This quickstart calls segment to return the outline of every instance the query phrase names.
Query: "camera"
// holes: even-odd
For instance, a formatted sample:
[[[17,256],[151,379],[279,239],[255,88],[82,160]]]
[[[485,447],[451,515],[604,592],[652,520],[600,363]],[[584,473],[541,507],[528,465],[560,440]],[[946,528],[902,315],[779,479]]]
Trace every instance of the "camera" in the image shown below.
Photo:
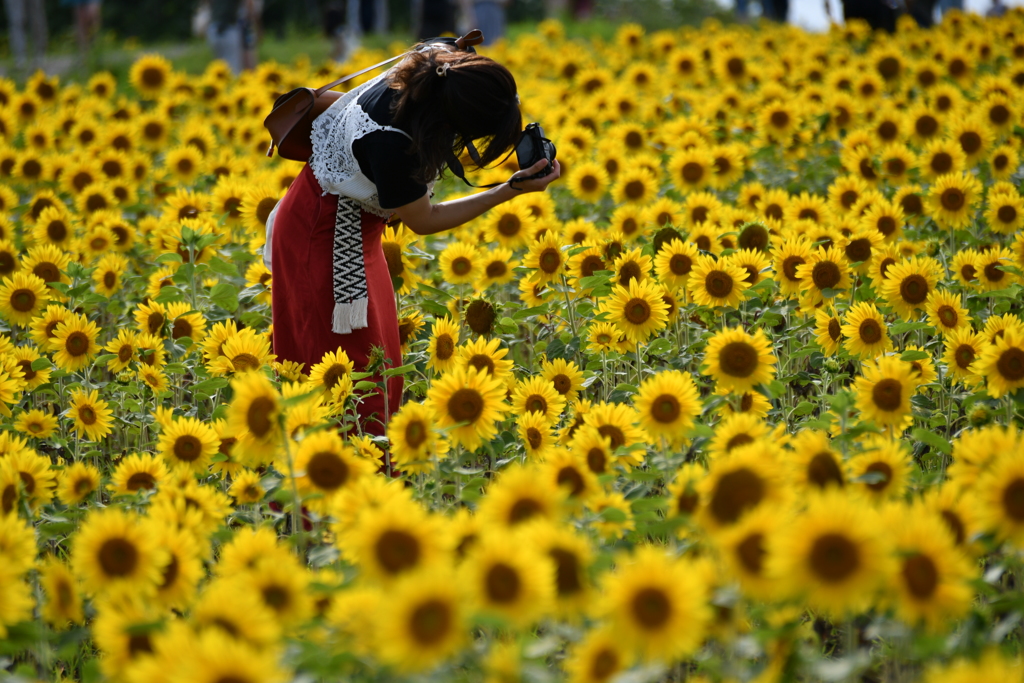
[[[516,147],[517,162],[520,169],[526,169],[543,159],[548,159],[549,164],[534,175],[518,178],[518,180],[527,180],[545,177],[553,171],[553,163],[556,157],[556,148],[552,141],[544,136],[544,132],[540,125],[534,122],[529,124],[525,129]]]

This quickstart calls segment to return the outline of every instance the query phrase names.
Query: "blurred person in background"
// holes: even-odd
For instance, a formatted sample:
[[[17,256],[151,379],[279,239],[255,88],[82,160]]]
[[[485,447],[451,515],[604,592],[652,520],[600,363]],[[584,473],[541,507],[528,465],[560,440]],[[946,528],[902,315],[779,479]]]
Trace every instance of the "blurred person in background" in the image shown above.
[[[447,35],[454,35],[456,27],[455,6],[452,0],[412,0],[412,12],[414,32],[419,40],[425,40],[432,37]]]
[[[346,0],[335,0],[325,3],[322,13],[323,26],[325,34],[332,42],[332,47],[330,55],[330,59],[337,62],[345,62],[348,56],[346,35],[348,31],[346,23]]]
[[[461,0],[460,4],[465,22],[468,30],[476,28],[481,30],[484,36],[484,45],[491,45],[498,40],[506,36],[506,10],[511,0]]]
[[[589,19],[592,15],[594,4],[593,0],[544,0],[545,10],[546,16],[550,18],[563,18],[567,15],[573,19],[581,21]]]
[[[31,27],[32,59],[31,70],[41,68],[47,48],[48,32],[43,0],[5,0],[10,45],[17,71],[22,74],[28,72],[27,52],[26,19]]]
[[[209,0],[209,24],[206,31],[207,39],[216,59],[224,60],[236,75],[246,68],[254,68],[257,62],[256,51],[259,26],[258,21],[257,5],[254,0]]]
[[[998,18],[1003,16],[1006,14],[1008,7],[1000,0],[992,0],[991,7],[986,12],[985,16],[988,18]]]
[[[73,7],[75,14],[76,36],[80,52],[84,54],[88,52],[94,37],[99,31],[101,17],[99,0],[61,0],[61,5]],[[33,4],[37,2],[42,5],[42,0],[28,0]]]

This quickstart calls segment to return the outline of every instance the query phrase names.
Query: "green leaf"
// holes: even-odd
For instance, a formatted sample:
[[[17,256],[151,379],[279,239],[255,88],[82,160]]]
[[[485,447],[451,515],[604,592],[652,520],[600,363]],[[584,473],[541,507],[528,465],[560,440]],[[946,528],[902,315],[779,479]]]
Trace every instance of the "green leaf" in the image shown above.
[[[815,408],[815,404],[808,401],[802,401],[795,407],[794,414],[798,416],[802,416],[807,415],[813,412]]]
[[[451,294],[442,290],[425,284],[421,282],[416,286],[420,291],[438,297],[443,300],[450,300],[454,298]]]
[[[31,363],[31,369],[37,372],[48,368],[53,367],[51,362],[49,358],[44,356],[39,358],[38,358]]]
[[[931,431],[921,428],[917,428],[912,431],[913,438],[947,455],[951,454],[951,444],[946,439]]]
[[[928,329],[931,327],[928,323],[920,322],[900,322],[902,323],[897,323],[889,327],[889,333],[893,335],[924,329]]]
[[[229,283],[219,283],[211,289],[209,296],[212,302],[227,311],[233,313],[238,310],[239,304],[238,288]]]
[[[163,286],[158,294],[154,299],[157,303],[171,303],[185,300],[184,299],[184,295],[182,291],[176,287],[170,286]]]
[[[514,320],[519,321],[535,315],[546,315],[548,311],[548,304],[542,304],[542,305],[534,307],[523,309],[514,313],[512,317]]]
[[[909,362],[930,358],[930,354],[924,351],[918,350],[906,350],[901,354],[900,359]]]
[[[368,391],[377,388],[377,384],[375,382],[367,381],[360,381],[354,384],[354,389],[357,391]]]
[[[95,359],[94,364],[105,364],[114,359],[118,357],[117,354],[103,354],[99,356]],[[33,369],[35,369],[34,364],[33,365]]]
[[[416,368],[415,364],[407,364],[398,367],[385,369],[383,373],[382,373],[384,377],[390,377],[407,374]]]
[[[231,276],[239,276],[239,271],[235,265],[224,261],[218,257],[213,257],[208,264],[213,271],[220,274]]]
[[[226,387],[228,384],[228,379],[221,377],[214,377],[199,382],[195,384],[190,388],[193,393],[200,393],[208,395],[212,395],[217,390]]]
[[[174,263],[181,264],[183,261],[182,257],[176,252],[170,252],[164,253],[156,257],[155,261],[158,263]]]
[[[657,338],[647,347],[646,352],[651,355],[663,355],[672,350],[673,345],[669,340],[662,338]]]
[[[598,516],[604,521],[616,523],[622,523],[627,521],[627,516],[625,512],[615,507],[610,507],[603,509]]]

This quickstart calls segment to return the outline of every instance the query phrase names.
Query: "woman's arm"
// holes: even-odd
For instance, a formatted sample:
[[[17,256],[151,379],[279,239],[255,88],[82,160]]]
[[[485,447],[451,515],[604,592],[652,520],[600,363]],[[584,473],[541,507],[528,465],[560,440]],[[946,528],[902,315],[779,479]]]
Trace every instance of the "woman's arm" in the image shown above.
[[[430,235],[449,230],[464,224],[493,208],[523,193],[544,191],[548,185],[560,176],[560,165],[555,159],[552,173],[542,178],[514,182],[514,188],[507,183],[480,193],[458,199],[435,204],[431,203],[428,194],[409,204],[396,208],[395,212],[405,225],[417,235]],[[543,169],[549,162],[543,159],[533,166],[515,174],[511,178],[533,175]]]

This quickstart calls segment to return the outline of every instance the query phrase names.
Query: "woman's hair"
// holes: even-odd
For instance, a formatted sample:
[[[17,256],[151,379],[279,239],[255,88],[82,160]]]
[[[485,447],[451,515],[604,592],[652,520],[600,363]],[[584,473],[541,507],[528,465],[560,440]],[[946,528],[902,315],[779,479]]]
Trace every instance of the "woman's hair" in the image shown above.
[[[413,141],[409,151],[420,156],[421,172],[417,179],[425,183],[434,179],[445,169],[451,153],[459,157],[468,142],[479,139],[487,139],[486,147],[480,151],[480,165],[485,166],[497,160],[518,142],[522,129],[522,119],[518,104],[516,82],[507,68],[488,58],[471,52],[440,47],[413,52],[393,69],[389,77],[389,86],[397,91],[392,104],[393,124],[410,135]]]

